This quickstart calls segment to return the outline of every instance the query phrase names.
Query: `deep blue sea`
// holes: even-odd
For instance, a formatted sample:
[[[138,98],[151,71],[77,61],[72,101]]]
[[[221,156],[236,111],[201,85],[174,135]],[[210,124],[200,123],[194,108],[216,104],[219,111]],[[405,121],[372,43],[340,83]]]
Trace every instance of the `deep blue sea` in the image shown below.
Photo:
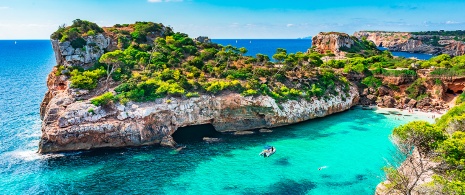
[[[373,194],[375,187],[383,178],[382,169],[394,149],[388,137],[393,127],[415,119],[411,116],[382,115],[370,110],[362,110],[358,108],[323,118],[275,129],[272,133],[260,134],[238,137],[230,135],[223,135],[224,142],[213,144],[198,142],[185,143],[187,148],[178,153],[170,149],[151,146],[146,147],[98,150],[49,155],[40,155],[36,153],[41,132],[41,123],[39,115],[39,106],[46,90],[46,77],[55,64],[54,55],[49,41],[8,41],[0,41],[0,194]],[[278,151],[268,159],[258,156],[264,145],[274,145]],[[259,48],[285,47],[285,41],[279,41],[280,45],[265,44],[249,51],[265,53],[269,50]],[[292,52],[300,49],[288,47]]]

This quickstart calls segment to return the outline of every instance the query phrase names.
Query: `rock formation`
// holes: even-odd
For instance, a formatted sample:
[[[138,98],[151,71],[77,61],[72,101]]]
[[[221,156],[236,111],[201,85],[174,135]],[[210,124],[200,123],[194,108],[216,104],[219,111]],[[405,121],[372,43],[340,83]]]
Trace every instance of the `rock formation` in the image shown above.
[[[423,35],[414,34],[407,32],[396,32],[374,31],[362,31],[354,33],[354,36],[361,40],[364,36],[368,40],[373,41],[377,46],[381,47],[385,47],[391,51],[397,51],[417,53],[434,54],[448,54],[452,56],[456,56],[465,54],[465,44],[463,41],[453,40],[456,38],[453,36],[443,36]],[[435,38],[438,38],[437,43],[433,44],[432,40]]]
[[[58,40],[52,40],[52,46],[54,50],[57,63],[58,64],[66,66],[82,66],[95,63],[109,46],[112,40],[108,37],[107,37],[102,34],[96,34],[98,35],[83,37],[87,44],[82,48],[75,48],[71,45],[70,41],[61,42]]]
[[[242,131],[253,129],[276,127],[296,123],[346,110],[359,103],[359,94],[356,87],[352,86],[347,94],[343,90],[336,86],[337,95],[328,95],[327,99],[291,100],[279,103],[269,96],[245,97],[235,93],[226,93],[218,95],[203,95],[191,98],[160,98],[153,102],[138,103],[130,102],[125,105],[117,103],[104,106],[96,106],[90,103],[90,98],[104,91],[98,91],[102,86],[92,91],[72,88],[68,76],[58,73],[59,69],[55,67],[48,77],[47,82],[48,90],[41,105],[42,135],[39,147],[39,153],[80,150],[107,147],[139,146],[156,144],[166,146],[173,146],[175,142],[171,136],[179,127],[204,124],[212,124],[218,132]],[[67,66],[87,66],[99,59],[105,49],[111,51],[117,40],[103,34],[86,37],[85,49],[74,49],[69,42],[60,43],[57,39],[52,41],[58,63]],[[337,46],[347,46],[347,44],[338,43]],[[209,40],[203,38],[204,42]]]
[[[312,44],[314,48],[314,50],[322,54],[326,54],[328,52],[338,55],[343,47],[350,48],[354,45],[354,41],[347,33],[329,32],[327,33],[321,32],[320,33],[312,38]]]
[[[140,103],[131,102],[126,105],[115,104],[102,107],[97,107],[91,104],[89,100],[75,101],[82,95],[69,88],[69,83],[63,90],[59,90],[55,84],[62,81],[61,77],[55,77],[53,71],[49,77],[49,93],[55,94],[52,98],[45,97],[41,114],[43,118],[42,133],[39,150],[40,153],[89,149],[93,148],[135,146],[157,144],[171,146],[175,144],[171,136],[179,127],[204,124],[212,124],[218,132],[240,131],[252,129],[275,127],[291,124],[343,111],[358,103],[359,97],[357,89],[352,86],[347,98],[339,88],[339,96],[332,96],[327,100],[319,100],[315,98],[309,101],[305,100],[290,100],[279,104],[269,96],[245,97],[234,93],[216,96],[212,95],[203,95],[199,97],[187,99],[179,98],[162,98],[154,102]]]

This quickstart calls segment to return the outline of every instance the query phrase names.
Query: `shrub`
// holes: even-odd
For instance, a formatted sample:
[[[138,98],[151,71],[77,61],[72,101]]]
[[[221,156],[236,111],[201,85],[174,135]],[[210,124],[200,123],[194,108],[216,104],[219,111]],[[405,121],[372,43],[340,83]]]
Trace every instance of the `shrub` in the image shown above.
[[[70,73],[71,77],[70,79],[71,81],[71,87],[83,89],[93,89],[97,86],[97,82],[99,78],[100,78],[106,74],[106,71],[102,69],[89,70],[82,72],[80,72],[76,69]]]
[[[71,42],[71,46],[74,48],[82,48],[86,45],[86,41],[82,38],[81,37],[77,38],[72,41]]]
[[[463,93],[461,93],[457,98],[455,104],[457,105],[462,103],[465,102],[465,92]]]
[[[95,114],[95,112],[93,108],[91,108],[87,111],[90,112],[88,113]]]
[[[372,76],[368,76],[370,77],[367,77],[362,80],[362,84],[363,84],[369,87],[377,88],[381,86],[382,85],[382,81],[379,79]]]
[[[252,96],[258,94],[258,92],[257,91],[252,89],[247,89],[249,90],[246,90],[243,92],[242,93],[243,96]]]
[[[427,90],[425,86],[423,85],[424,79],[419,78],[408,87],[405,91],[408,95],[409,98],[416,99],[417,99],[418,101],[419,97],[424,98],[426,94],[426,90]]]
[[[389,83],[388,86],[389,88],[395,91],[400,91],[400,87],[396,85]]]
[[[108,105],[114,98],[114,97],[113,93],[109,92],[107,92],[103,94],[92,99],[91,98],[91,103],[96,106],[101,106]]]
[[[89,30],[86,34],[89,36],[94,36],[96,34],[94,30]]]
[[[197,93],[199,92],[188,92],[186,95],[186,97],[190,98],[193,97],[197,97],[201,96]]]

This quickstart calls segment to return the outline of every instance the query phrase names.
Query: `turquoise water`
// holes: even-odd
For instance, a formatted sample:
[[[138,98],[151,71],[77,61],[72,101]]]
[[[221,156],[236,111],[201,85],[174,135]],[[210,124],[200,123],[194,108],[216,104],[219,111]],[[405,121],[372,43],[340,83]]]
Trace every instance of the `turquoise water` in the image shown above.
[[[276,128],[274,132],[244,136],[223,135],[223,142],[212,144],[198,142],[186,143],[187,148],[178,153],[168,148],[150,147],[99,150],[50,155],[40,155],[36,153],[40,132],[39,105],[46,90],[45,82],[47,75],[55,63],[50,41],[19,41],[15,46],[13,41],[0,41],[0,115],[0,194],[373,194],[375,187],[383,178],[383,173],[380,168],[384,166],[394,148],[388,138],[392,128],[416,118],[408,117],[397,120],[398,116],[378,114],[370,110],[362,110],[358,108],[324,118],[284,127]],[[268,159],[258,156],[264,145],[274,145],[278,151]]]

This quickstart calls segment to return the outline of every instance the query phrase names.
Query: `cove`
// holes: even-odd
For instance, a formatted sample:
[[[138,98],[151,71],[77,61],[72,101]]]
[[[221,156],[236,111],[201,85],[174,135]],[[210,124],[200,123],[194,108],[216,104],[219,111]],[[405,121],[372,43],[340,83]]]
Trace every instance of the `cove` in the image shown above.
[[[383,180],[384,174],[381,169],[395,149],[388,137],[394,127],[419,118],[413,116],[381,115],[372,110],[362,110],[358,106],[348,111],[289,126],[275,128],[272,133],[265,133],[243,136],[221,135],[223,142],[211,144],[195,140],[182,142],[188,147],[177,153],[171,149],[152,146],[146,147],[119,149],[104,149],[81,152],[67,153],[51,156],[42,156],[30,152],[38,158],[25,158],[20,154],[13,154],[7,159],[2,160],[2,165],[8,165],[0,174],[4,179],[0,186],[4,193],[9,194],[20,192],[30,194],[56,193],[115,194],[129,193],[152,194],[373,194],[377,184]],[[274,145],[278,151],[268,159],[258,156],[264,145]],[[325,168],[318,170],[319,166]]]

